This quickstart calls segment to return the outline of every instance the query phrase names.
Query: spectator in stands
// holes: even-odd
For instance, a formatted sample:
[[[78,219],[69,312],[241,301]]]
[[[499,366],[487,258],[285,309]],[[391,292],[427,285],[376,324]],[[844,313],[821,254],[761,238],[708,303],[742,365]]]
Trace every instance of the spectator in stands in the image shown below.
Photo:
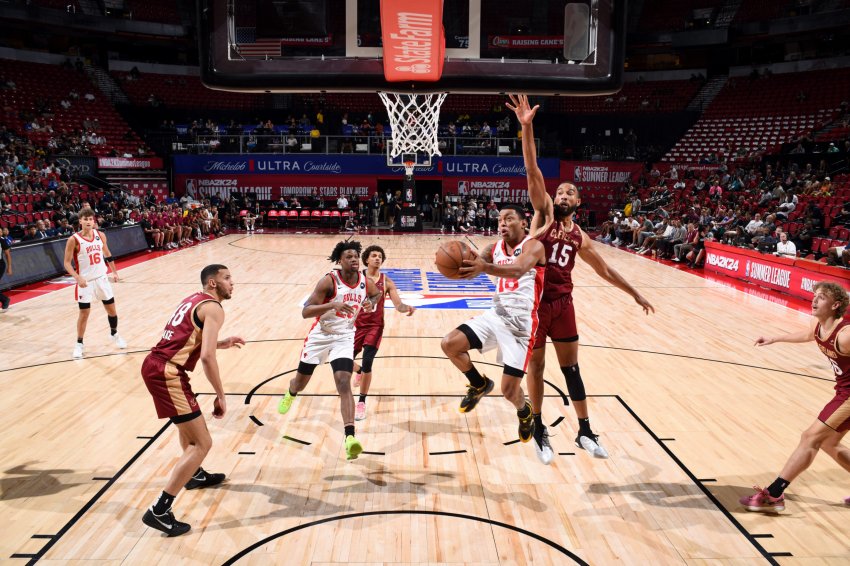
[[[495,203],[491,201],[488,207],[487,215],[488,215],[487,225],[487,229],[488,235],[498,231],[498,224],[500,216],[500,212],[498,208]]]
[[[673,256],[672,261],[677,262],[682,262],[693,249],[699,238],[699,228],[695,223],[689,222],[687,226],[687,230],[684,242],[673,246]]]
[[[636,252],[640,255],[646,255],[655,249],[657,241],[660,239],[668,239],[673,235],[675,228],[673,223],[668,223],[665,218],[656,229],[653,234],[645,238],[642,245]]]
[[[83,98],[87,101],[89,102],[93,102],[95,100],[95,96],[90,92],[89,92],[85,94]]]
[[[22,242],[26,242],[35,241],[40,239],[37,234],[37,228],[35,224],[31,224],[26,227],[25,233],[21,239]]]
[[[633,217],[626,218],[621,221],[615,231],[616,238],[612,244],[618,246],[632,242],[634,233],[639,230],[641,224],[636,217],[632,216]]]
[[[826,256],[828,265],[837,265],[845,268],[850,267],[850,250],[847,249],[847,245],[840,245],[828,248]]]
[[[795,258],[797,254],[796,245],[788,239],[788,234],[784,231],[779,233],[779,240],[777,244],[775,255],[785,257]]]
[[[342,194],[338,197],[337,202],[337,208],[341,210],[347,209],[349,207],[349,203],[347,197],[346,199],[345,195]]]
[[[669,236],[658,239],[656,246],[656,257],[660,259],[669,259],[672,255],[675,246],[684,242],[687,235],[687,227],[683,225],[681,218],[677,218],[672,221],[673,229]]]
[[[5,274],[9,276],[13,275],[11,252],[10,253],[11,243],[11,238],[9,238],[9,229],[4,227],[0,229],[0,281]],[[4,294],[0,292],[0,311],[6,312],[10,305],[10,298]]]

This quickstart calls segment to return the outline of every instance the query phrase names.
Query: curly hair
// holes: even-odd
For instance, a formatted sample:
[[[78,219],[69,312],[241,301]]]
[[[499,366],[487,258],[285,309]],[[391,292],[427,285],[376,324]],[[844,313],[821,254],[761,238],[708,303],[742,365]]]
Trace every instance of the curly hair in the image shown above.
[[[845,289],[836,283],[825,281],[817,282],[813,287],[813,293],[822,290],[835,302],[840,303],[834,313],[834,318],[838,319],[843,317],[850,303],[850,297]]]
[[[345,240],[337,243],[328,259],[334,263],[339,263],[344,252],[348,250],[355,250],[358,255],[360,254],[362,248],[361,243],[357,241]]]
[[[374,245],[369,245],[363,252],[361,258],[362,262],[365,264],[370,256],[372,252],[380,252],[382,259],[382,263],[386,261],[386,255],[384,250],[380,246]]]

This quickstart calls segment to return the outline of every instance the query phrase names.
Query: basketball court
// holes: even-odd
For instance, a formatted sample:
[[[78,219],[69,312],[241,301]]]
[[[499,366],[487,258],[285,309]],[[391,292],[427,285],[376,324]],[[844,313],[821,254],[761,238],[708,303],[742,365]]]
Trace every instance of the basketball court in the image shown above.
[[[7,329],[0,358],[2,474],[0,478],[0,560],[12,564],[464,564],[847,564],[846,473],[824,456],[790,488],[788,509],[778,517],[745,513],[736,499],[774,476],[803,430],[832,395],[832,369],[812,344],[753,348],[753,340],[808,324],[808,315],[713,281],[602,245],[598,251],[657,308],[648,318],[634,302],[578,261],[573,275],[582,367],[593,425],[611,456],[599,461],[575,446],[576,421],[552,347],[547,350],[545,414],[556,458],[548,467],[538,462],[532,445],[517,442],[515,410],[495,392],[466,415],[457,410],[467,382],[440,351],[441,337],[489,305],[493,284],[485,277],[462,283],[435,274],[434,253],[450,236],[384,234],[354,237],[386,249],[388,269],[406,302],[420,307],[411,319],[388,310],[384,339],[375,363],[368,416],[356,429],[365,451],[356,461],[346,462],[338,400],[329,366],[322,366],[286,416],[275,408],[297,366],[302,343],[312,322],[299,316],[303,302],[331,266],[326,258],[342,235],[236,234],[123,267],[115,291],[125,352],[112,348],[103,311],[92,309],[84,360],[71,360],[76,312],[71,285],[20,303],[3,317]],[[317,12],[283,13],[284,3],[211,0],[199,3],[202,73],[205,84],[220,89],[352,97],[379,92],[404,103],[389,111],[394,142],[387,147],[388,166],[425,167],[436,152],[436,123],[444,93],[465,95],[453,110],[475,102],[475,95],[514,92],[561,96],[615,92],[622,83],[625,3],[594,0],[572,4],[552,1],[507,5],[486,0],[328,1]],[[172,540],[142,525],[141,518],[179,455],[176,427],[158,419],[140,376],[141,362],[180,299],[199,289],[199,271],[212,262],[229,266],[235,285],[222,336],[241,335],[248,345],[218,353],[229,408],[224,420],[210,419],[213,395],[200,367],[192,378],[215,442],[204,466],[229,478],[220,487],[180,493],[174,510],[193,530]],[[500,373],[495,354],[472,358],[491,377]],[[464,240],[480,249],[496,238],[476,236]],[[391,30],[414,43],[391,47]],[[525,52],[500,48],[533,38]]]
[[[532,445],[517,442],[514,409],[494,394],[465,416],[456,411],[466,381],[441,354],[440,337],[479,311],[439,297],[469,296],[466,306],[485,307],[486,286],[457,290],[434,274],[433,255],[444,236],[364,236],[359,239],[385,247],[390,274],[399,273],[404,300],[423,305],[410,319],[388,310],[385,337],[377,358],[367,420],[356,423],[366,452],[350,464],[345,461],[337,400],[329,367],[322,366],[287,416],[278,415],[275,404],[289,382],[310,322],[300,318],[300,304],[330,265],[325,258],[340,236],[233,235],[121,269],[123,281],[115,285],[122,333],[129,343],[127,354],[111,349],[102,312],[92,313],[85,360],[71,360],[74,307],[72,287],[23,302],[5,316],[17,331],[2,354],[3,420],[2,551],[9,563],[120,563],[457,564],[647,564],[845,562],[849,554],[841,530],[845,489],[842,470],[822,456],[791,488],[787,511],[777,518],[739,510],[736,498],[773,474],[831,392],[830,369],[812,345],[751,346],[758,333],[773,334],[806,323],[807,315],[603,245],[599,251],[655,305],[657,313],[646,318],[629,297],[604,283],[581,261],[576,265],[576,304],[582,343],[580,361],[587,384],[592,419],[612,457],[596,461],[573,444],[576,423],[552,349],[547,352],[545,419],[550,422],[555,459],[549,467],[538,463]],[[221,422],[208,417],[214,444],[205,467],[228,474],[228,481],[219,488],[181,493],[175,504],[180,518],[194,525],[190,534],[171,540],[144,526],[139,519],[179,454],[175,427],[158,420],[138,372],[142,359],[178,300],[197,289],[200,269],[212,261],[227,264],[236,282],[223,333],[247,339],[244,349],[219,352],[229,412]],[[192,380],[206,415],[211,409],[211,389],[199,370]],[[491,376],[500,371],[489,354],[472,356]],[[777,399],[761,392],[779,389],[789,393]],[[470,240],[480,248],[493,238],[475,237]]]

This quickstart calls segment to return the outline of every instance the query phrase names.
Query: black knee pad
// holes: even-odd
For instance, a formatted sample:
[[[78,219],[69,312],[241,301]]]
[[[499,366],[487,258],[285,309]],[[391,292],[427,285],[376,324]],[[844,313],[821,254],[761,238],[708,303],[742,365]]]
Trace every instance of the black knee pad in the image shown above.
[[[377,353],[377,348],[371,345],[365,345],[363,349],[363,355],[361,363],[361,373],[372,373],[372,365]]]
[[[79,309],[82,310],[86,310],[90,309],[91,305],[90,303],[78,303]]]
[[[584,401],[586,398],[585,388],[581,377],[578,364],[560,368],[565,377],[569,396],[574,401]]]
[[[115,299],[114,297],[107,300],[103,300],[102,303],[105,305],[113,304],[115,303]]]
[[[341,358],[330,361],[330,364],[334,372],[343,371],[351,373],[353,370],[353,360],[348,358]]]
[[[299,362],[298,369],[297,367],[297,372],[303,375],[310,376],[314,373],[314,371],[318,364],[311,364],[303,362]]]

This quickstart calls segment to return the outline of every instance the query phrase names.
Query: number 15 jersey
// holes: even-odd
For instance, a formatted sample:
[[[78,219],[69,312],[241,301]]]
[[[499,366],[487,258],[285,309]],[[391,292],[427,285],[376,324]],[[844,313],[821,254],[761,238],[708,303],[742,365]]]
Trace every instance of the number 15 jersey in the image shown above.
[[[570,230],[565,230],[562,224],[556,219],[535,237],[544,245],[547,260],[542,301],[551,302],[571,293],[573,288],[571,272],[575,264],[576,256],[582,245],[582,234],[578,224],[573,221]]]

